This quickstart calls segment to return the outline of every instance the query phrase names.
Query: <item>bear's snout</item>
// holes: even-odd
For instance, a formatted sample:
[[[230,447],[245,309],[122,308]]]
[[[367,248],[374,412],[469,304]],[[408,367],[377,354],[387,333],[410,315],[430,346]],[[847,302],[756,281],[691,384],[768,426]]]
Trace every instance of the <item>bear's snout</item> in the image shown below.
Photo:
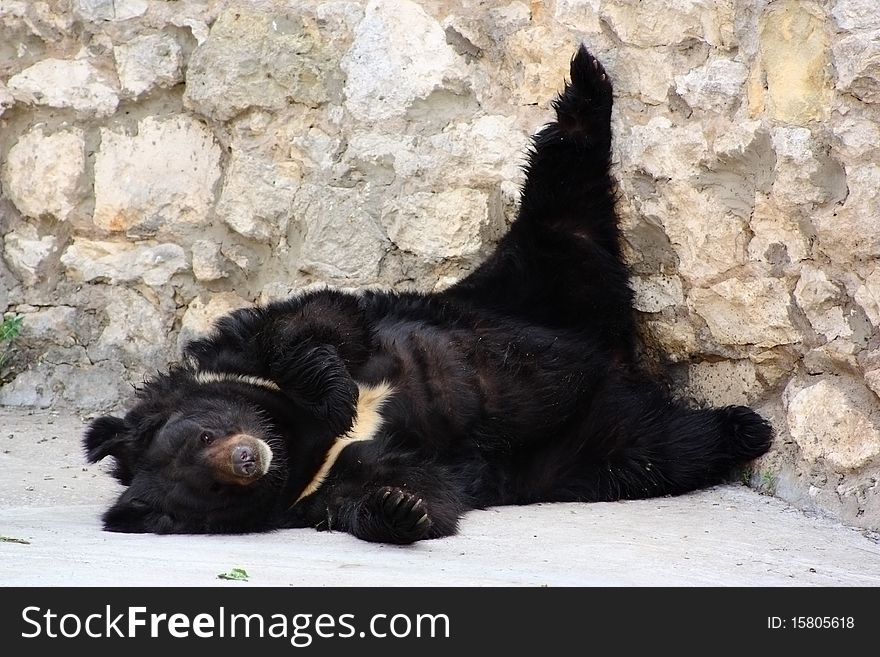
[[[256,473],[258,456],[256,451],[250,446],[245,444],[240,444],[233,447],[232,467],[235,474],[246,477],[251,477]]]
[[[268,472],[272,457],[272,452],[267,443],[259,438],[246,433],[236,433],[216,442],[210,447],[205,456],[208,465],[211,469],[215,478],[220,481],[245,485],[253,483]]]

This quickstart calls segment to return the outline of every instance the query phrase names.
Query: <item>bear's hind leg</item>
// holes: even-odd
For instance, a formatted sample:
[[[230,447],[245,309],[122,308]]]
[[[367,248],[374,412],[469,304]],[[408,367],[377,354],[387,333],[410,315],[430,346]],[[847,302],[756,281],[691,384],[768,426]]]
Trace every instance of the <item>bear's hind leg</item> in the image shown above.
[[[715,409],[696,409],[669,398],[661,391],[646,384],[635,387],[612,386],[594,401],[594,410],[584,417],[582,434],[571,440],[548,446],[534,454],[522,486],[521,503],[544,501],[608,501],[680,494],[723,482],[733,470],[764,454],[770,447],[773,434],[770,424],[757,413],[744,406],[731,406]]]
[[[520,214],[493,254],[481,267],[447,291],[448,296],[550,326],[581,330],[624,360],[630,359],[636,338],[627,268],[622,258],[614,188],[609,172],[610,165],[612,86],[601,64],[582,46],[572,61],[569,82],[553,104],[557,118],[533,136],[521,198]]]

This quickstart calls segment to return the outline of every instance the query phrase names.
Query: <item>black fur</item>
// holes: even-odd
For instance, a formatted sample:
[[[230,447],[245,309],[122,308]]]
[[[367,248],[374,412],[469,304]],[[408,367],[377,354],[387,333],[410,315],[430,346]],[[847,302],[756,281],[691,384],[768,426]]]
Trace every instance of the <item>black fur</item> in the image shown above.
[[[772,437],[771,427],[749,408],[696,409],[674,399],[637,363],[635,318],[614,207],[614,191],[609,172],[612,87],[601,65],[582,47],[571,63],[571,81],[554,104],[558,119],[534,136],[519,216],[488,261],[445,293],[425,294],[368,291],[358,296],[326,289],[267,306],[237,311],[219,321],[213,334],[186,346],[184,364],[147,383],[124,419],[105,417],[94,421],[85,438],[88,460],[116,457],[116,476],[129,487],[103,518],[108,530],[158,532],[236,532],[307,526],[346,531],[366,540],[403,543],[453,534],[464,511],[495,505],[561,501],[605,501],[683,493],[722,481],[732,469],[766,452]],[[204,453],[214,436],[255,435],[270,445],[274,457],[267,473],[253,481],[233,483],[219,479]],[[381,410],[382,425],[372,440],[349,444],[316,492],[298,501],[336,438],[354,426],[360,386],[388,382],[395,390]],[[278,387],[228,380],[200,382],[196,375],[204,371],[242,374],[269,380]]]

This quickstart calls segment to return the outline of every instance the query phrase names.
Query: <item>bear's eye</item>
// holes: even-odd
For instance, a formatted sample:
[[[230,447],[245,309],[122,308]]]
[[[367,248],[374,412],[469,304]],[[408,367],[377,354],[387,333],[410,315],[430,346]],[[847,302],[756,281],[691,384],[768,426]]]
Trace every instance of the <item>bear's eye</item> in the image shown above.
[[[208,431],[203,431],[200,437],[200,440],[203,444],[208,445],[212,444],[214,442],[215,438],[214,434]]]

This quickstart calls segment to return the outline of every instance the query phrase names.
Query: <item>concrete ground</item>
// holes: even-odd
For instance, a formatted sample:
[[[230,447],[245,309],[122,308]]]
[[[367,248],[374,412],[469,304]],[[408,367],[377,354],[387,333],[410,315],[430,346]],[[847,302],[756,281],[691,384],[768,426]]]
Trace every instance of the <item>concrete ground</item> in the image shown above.
[[[737,485],[723,486],[682,497],[618,503],[558,504],[499,508],[467,514],[458,536],[404,547],[367,544],[345,534],[295,530],[243,536],[168,536],[111,534],[100,530],[99,514],[120,490],[102,465],[86,466],[79,445],[84,422],[74,414],[0,408],[0,585],[139,586],[388,586],[557,586],[580,585],[617,586],[643,585],[696,586],[880,586],[880,545],[858,531],[797,510],[778,500]],[[247,571],[248,581],[230,581],[217,577],[237,567]]]

